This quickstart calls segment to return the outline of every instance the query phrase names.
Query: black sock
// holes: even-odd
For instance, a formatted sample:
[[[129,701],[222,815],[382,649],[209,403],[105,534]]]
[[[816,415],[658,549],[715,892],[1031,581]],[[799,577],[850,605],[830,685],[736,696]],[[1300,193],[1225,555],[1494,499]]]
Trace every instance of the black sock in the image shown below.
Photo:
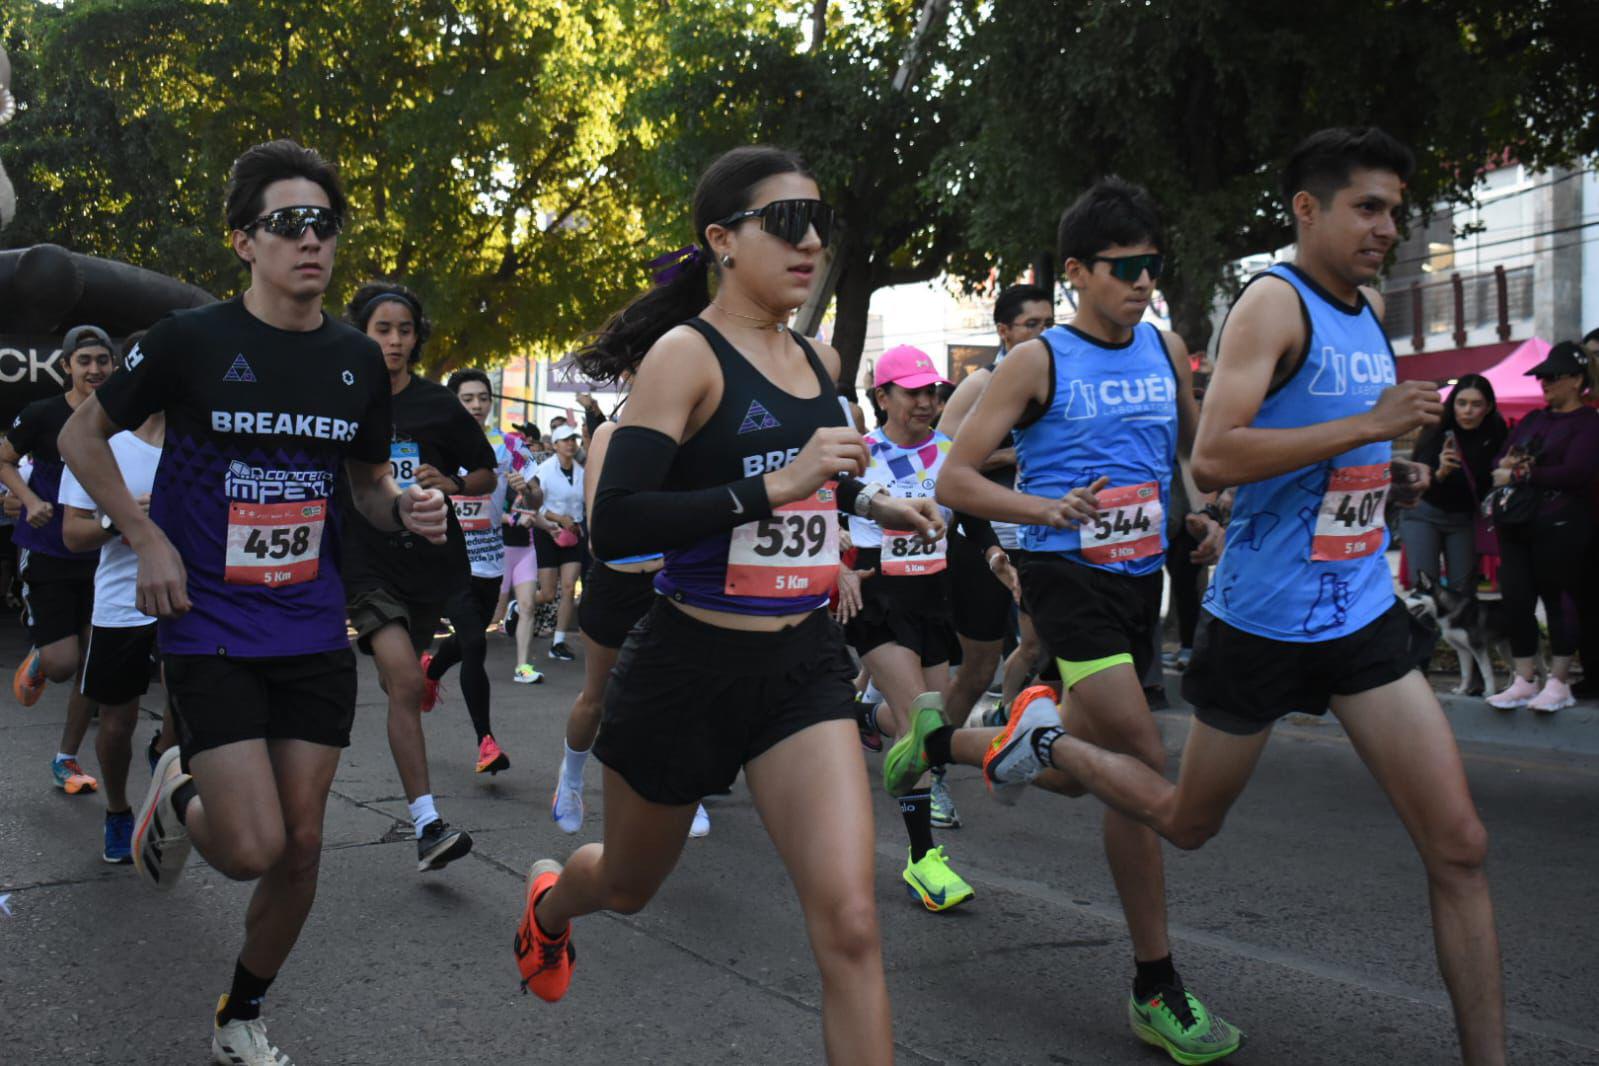
[[[875,701],[867,700],[858,695],[856,699],[858,723],[863,732],[871,733],[879,731],[876,718],[878,705]]]
[[[956,727],[945,725],[928,734],[924,741],[924,751],[931,766],[940,768],[952,762],[951,743]]]
[[[1036,757],[1045,767],[1054,768],[1052,757],[1052,746],[1056,739],[1066,735],[1066,731],[1059,727],[1040,727],[1034,730],[1030,738],[1030,743]]]
[[[107,817],[127,815],[131,815],[132,811],[131,807],[130,807],[120,811],[114,811],[107,808],[106,813]]]
[[[223,1008],[218,1012],[217,1019],[219,1026],[231,1020],[247,1021],[259,1018],[263,999],[274,978],[262,978],[253,974],[236,961],[232,985]]]
[[[1143,1001],[1162,988],[1181,988],[1181,982],[1169,954],[1163,958],[1146,962],[1135,959],[1136,972],[1133,987],[1134,998]]]
[[[171,800],[175,812],[180,824],[186,824],[187,810],[189,803],[197,798],[197,789],[193,781],[186,782],[174,791]]]
[[[934,846],[931,829],[931,792],[916,792],[900,798],[900,807],[910,842],[910,857],[912,862],[920,861]]]

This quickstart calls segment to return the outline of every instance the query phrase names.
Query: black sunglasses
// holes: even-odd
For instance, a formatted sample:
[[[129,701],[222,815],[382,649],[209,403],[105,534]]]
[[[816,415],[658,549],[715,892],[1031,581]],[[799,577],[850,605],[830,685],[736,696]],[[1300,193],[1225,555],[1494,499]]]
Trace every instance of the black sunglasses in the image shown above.
[[[319,206],[296,206],[283,208],[267,213],[241,229],[248,234],[259,227],[276,236],[292,240],[296,240],[302,237],[307,228],[313,229],[319,239],[326,240],[340,233],[342,228],[342,218],[330,208]]]
[[[1087,261],[1090,269],[1095,262],[1103,261],[1110,264],[1110,273],[1119,280],[1129,284],[1136,283],[1142,274],[1147,270],[1152,281],[1160,279],[1164,266],[1164,255],[1157,253],[1151,253],[1116,257],[1102,256],[1091,256]]]
[[[803,242],[811,228],[815,227],[820,245],[825,248],[829,244],[834,216],[833,208],[822,201],[813,199],[791,199],[774,201],[758,208],[738,212],[715,223],[727,229],[747,219],[761,218],[763,231],[796,246]]]

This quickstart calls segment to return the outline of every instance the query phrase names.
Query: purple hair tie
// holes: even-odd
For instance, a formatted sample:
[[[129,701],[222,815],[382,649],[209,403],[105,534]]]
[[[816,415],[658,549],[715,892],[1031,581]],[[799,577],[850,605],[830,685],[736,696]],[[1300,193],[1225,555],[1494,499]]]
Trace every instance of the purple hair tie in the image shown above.
[[[705,254],[697,245],[691,244],[682,248],[658,256],[647,263],[647,267],[654,271],[653,278],[656,286],[671,284],[697,264],[703,261]]]

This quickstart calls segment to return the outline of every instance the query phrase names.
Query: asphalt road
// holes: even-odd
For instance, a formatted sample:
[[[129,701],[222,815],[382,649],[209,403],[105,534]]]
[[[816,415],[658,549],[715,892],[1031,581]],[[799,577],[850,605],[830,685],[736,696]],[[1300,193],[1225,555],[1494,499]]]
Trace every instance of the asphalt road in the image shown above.
[[[445,704],[426,719],[435,791],[442,815],[474,833],[474,854],[440,873],[417,875],[405,804],[385,741],[383,698],[365,662],[356,732],[330,800],[320,895],[300,945],[266,1001],[270,1035],[300,1064],[542,1063],[819,1063],[819,988],[791,890],[742,786],[711,802],[712,834],[689,844],[679,869],[650,907],[636,917],[594,916],[578,922],[579,963],[570,996],[553,1007],[519,992],[511,945],[527,863],[599,837],[599,768],[590,766],[589,821],[575,839],[558,832],[547,813],[564,720],[582,665],[549,663],[546,685],[512,686],[509,642],[491,640],[496,732],[514,767],[495,779],[473,775],[474,740],[452,679]],[[1176,960],[1191,987],[1249,1034],[1238,1065],[1390,1062],[1416,1066],[1457,1061],[1450,1014],[1435,967],[1420,865],[1402,829],[1335,727],[1282,727],[1222,836],[1197,853],[1166,852]],[[894,803],[878,791],[879,906],[901,1063],[1151,1064],[1169,1061],[1130,1036],[1124,1014],[1131,953],[1099,842],[1100,807],[1036,792],[1012,809],[990,803],[974,770],[950,775],[966,827],[939,835],[978,897],[952,914],[929,915],[907,898],[899,879],[906,843]],[[0,1064],[208,1062],[209,1013],[230,977],[248,891],[194,860],[175,894],[161,896],[99,859],[102,801],[54,791],[48,778],[66,694],[55,686],[34,709],[0,702],[0,898],[0,1044]],[[1467,752],[1471,781],[1490,836],[1515,1062],[1599,1063],[1591,972],[1599,941],[1594,912],[1599,770],[1592,762],[1475,746]],[[8,673],[23,652],[20,632],[0,631],[0,662]],[[1182,714],[1159,715],[1174,753],[1186,729]]]

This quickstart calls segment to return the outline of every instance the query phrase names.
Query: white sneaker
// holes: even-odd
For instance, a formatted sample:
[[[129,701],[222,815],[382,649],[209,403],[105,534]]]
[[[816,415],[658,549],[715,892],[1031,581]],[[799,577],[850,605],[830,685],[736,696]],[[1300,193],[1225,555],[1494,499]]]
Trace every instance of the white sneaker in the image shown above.
[[[170,891],[175,885],[192,848],[186,829],[178,819],[171,801],[176,790],[192,778],[181,771],[179,747],[175,745],[162,754],[155,767],[147,793],[136,820],[131,847],[135,869],[160,891]]]
[[[1035,729],[1061,726],[1060,712],[1053,691],[1046,686],[1038,685],[1024,690],[1013,703],[1010,717],[1001,733],[993,739],[983,764],[983,772],[992,796],[1004,805],[1015,805],[1026,785],[1047,768],[1038,758],[1032,747],[1031,734]]]
[[[689,832],[690,838],[702,838],[708,835],[710,831],[710,820],[707,812],[702,803],[697,808]]]
[[[264,1021],[259,1018],[247,1021],[232,1020],[222,1025],[214,1024],[212,1049],[213,1063],[223,1066],[294,1066],[288,1056],[271,1044],[266,1035]],[[219,1014],[228,996],[224,994],[217,1007]]]
[[[1510,687],[1486,700],[1489,705],[1498,709],[1513,709],[1527,705],[1539,692],[1535,681],[1514,674]]]
[[[524,663],[517,666],[513,675],[513,682],[520,684],[532,684],[543,683],[544,675],[529,663]]]
[[[582,778],[572,782],[566,777],[564,762],[559,772],[557,784],[552,800],[551,814],[558,827],[565,833],[574,834],[581,830],[585,813],[582,792]]]
[[[1574,706],[1576,701],[1568,684],[1551,675],[1540,693],[1525,704],[1529,709],[1544,713],[1550,713]]]

